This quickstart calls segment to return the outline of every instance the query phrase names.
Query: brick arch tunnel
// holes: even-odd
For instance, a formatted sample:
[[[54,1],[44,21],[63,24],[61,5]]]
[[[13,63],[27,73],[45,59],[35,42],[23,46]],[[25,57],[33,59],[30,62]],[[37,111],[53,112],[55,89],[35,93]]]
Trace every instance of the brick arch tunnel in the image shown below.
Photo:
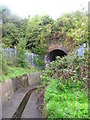
[[[64,51],[60,49],[56,49],[51,51],[48,53],[48,56],[49,62],[55,61],[57,56],[63,57],[68,54]]]

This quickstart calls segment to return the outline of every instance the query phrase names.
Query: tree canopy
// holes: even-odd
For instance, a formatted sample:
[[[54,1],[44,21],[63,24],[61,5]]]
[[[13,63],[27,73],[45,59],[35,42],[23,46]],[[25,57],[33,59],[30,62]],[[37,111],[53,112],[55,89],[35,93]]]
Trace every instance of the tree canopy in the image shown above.
[[[10,10],[5,6],[1,6],[0,8],[0,12],[2,15],[3,24],[2,25],[2,39],[3,47],[12,47],[16,46],[19,42],[21,38],[26,39],[26,49],[28,49],[33,52],[39,54],[45,54],[47,51],[48,47],[51,43],[55,43],[59,44],[63,43],[66,45],[64,46],[69,46],[69,45],[74,43],[76,47],[80,45],[84,42],[87,42],[88,38],[88,19],[87,14],[83,13],[84,12],[77,11],[72,13],[66,14],[60,17],[56,20],[54,20],[47,15],[41,16],[37,15],[31,18],[31,17],[26,18],[28,19],[23,19],[17,16],[12,14]],[[1,9],[2,7],[2,11]]]

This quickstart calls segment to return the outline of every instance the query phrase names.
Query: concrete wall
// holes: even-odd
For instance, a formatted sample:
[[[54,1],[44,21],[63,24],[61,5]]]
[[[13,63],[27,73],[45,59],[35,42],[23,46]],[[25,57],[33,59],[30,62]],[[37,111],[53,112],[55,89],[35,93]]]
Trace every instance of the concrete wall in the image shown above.
[[[11,79],[7,80],[6,81],[2,83],[2,103],[4,103],[7,99],[8,101],[9,96],[11,96],[14,92],[12,81]]]
[[[14,94],[14,92],[18,89],[22,87],[33,86],[31,85],[36,84],[40,82],[40,77],[41,73],[39,72],[35,72],[37,73],[32,73],[28,75],[25,75],[20,77],[16,77],[12,79],[9,79],[4,82],[0,83],[0,98],[2,99],[0,99],[1,100],[2,100],[2,102],[3,103],[8,100],[9,97],[13,94]],[[0,103],[1,103],[1,101],[0,101]]]

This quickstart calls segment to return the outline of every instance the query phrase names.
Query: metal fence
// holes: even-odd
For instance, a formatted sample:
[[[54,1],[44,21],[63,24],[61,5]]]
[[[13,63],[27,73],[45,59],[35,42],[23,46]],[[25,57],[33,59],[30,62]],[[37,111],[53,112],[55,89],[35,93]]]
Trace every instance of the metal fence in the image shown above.
[[[26,61],[27,61],[29,65],[35,66],[34,58],[38,58],[38,55],[33,53],[26,52],[25,54],[26,56]],[[3,49],[7,56],[11,58],[12,59],[16,59],[17,56],[16,49],[12,48],[3,48]]]

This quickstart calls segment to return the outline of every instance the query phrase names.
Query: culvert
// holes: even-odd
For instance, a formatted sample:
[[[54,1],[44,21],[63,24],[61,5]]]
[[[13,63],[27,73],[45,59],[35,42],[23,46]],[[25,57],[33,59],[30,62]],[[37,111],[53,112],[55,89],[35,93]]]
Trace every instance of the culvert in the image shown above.
[[[66,55],[67,55],[63,50],[55,49],[56,50],[51,50],[53,51],[49,52],[47,57],[48,57],[49,62],[55,61],[57,56],[64,57]]]

